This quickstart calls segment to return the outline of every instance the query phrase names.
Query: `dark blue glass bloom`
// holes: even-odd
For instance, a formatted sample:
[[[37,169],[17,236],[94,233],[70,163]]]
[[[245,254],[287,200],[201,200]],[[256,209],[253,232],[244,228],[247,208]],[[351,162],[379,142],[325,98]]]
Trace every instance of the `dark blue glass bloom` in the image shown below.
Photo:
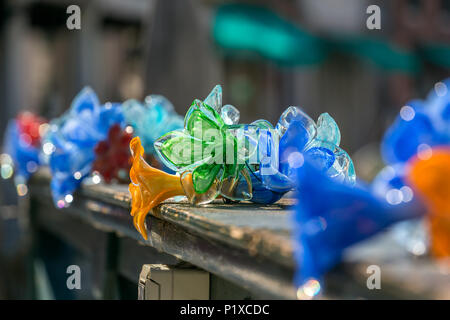
[[[110,127],[115,124],[120,124],[123,128],[125,124],[123,113],[120,104],[108,103],[101,105],[94,91],[89,88],[84,88],[75,98],[72,103],[71,108],[64,115],[50,123],[50,128],[43,140],[43,152],[49,165],[52,175],[51,188],[53,198],[56,206],[61,208],[67,206],[73,199],[72,194],[78,187],[83,179],[90,174],[95,155],[94,148],[97,143],[106,139]]]
[[[410,158],[418,152],[419,145],[423,144],[431,147],[442,143],[443,139],[442,135],[436,130],[432,120],[428,114],[424,112],[424,107],[422,102],[414,101],[404,108],[404,114],[401,113],[392,126],[387,131],[381,145],[381,149],[383,157],[386,163],[406,162]]]
[[[435,84],[435,89],[431,90],[426,100],[422,101],[416,100],[409,102],[406,106],[401,109],[400,113],[394,123],[386,132],[381,145],[381,149],[384,160],[387,164],[400,164],[404,163],[423,149],[439,145],[446,145],[450,144],[450,79]]]
[[[450,140],[450,78],[436,84],[434,90],[431,90],[427,98],[426,102],[427,106],[427,110],[433,120],[434,125],[437,131],[441,133],[448,144]]]
[[[258,175],[261,179],[262,184],[269,190],[279,193],[285,193],[295,187],[295,181],[288,175],[280,171],[279,162],[279,153],[285,151],[277,148],[276,141],[276,132],[269,130],[266,131],[261,131],[258,144],[260,155],[260,162]],[[290,171],[290,166],[287,165],[284,167],[285,171]],[[290,152],[294,152],[294,150],[290,150]]]
[[[279,160],[279,169],[280,173],[288,177],[292,177],[295,173],[295,165],[294,160],[303,161],[301,154],[309,142],[314,138],[315,130],[309,129],[304,124],[305,122],[295,117],[289,124],[285,132],[280,138],[278,154]],[[295,182],[287,186],[291,188],[295,187]],[[301,159],[294,159],[296,154]]]
[[[300,286],[310,279],[320,280],[322,276],[340,261],[343,251],[350,246],[370,237],[396,222],[417,217],[424,213],[422,207],[411,202],[392,205],[385,201],[376,197],[363,186],[350,186],[331,179],[307,161],[298,171],[298,183],[301,187],[298,191],[298,204],[296,205],[294,217],[295,222],[294,237],[296,251],[295,256],[298,268],[295,280],[296,285]]]
[[[389,192],[402,192],[407,185],[405,181],[405,166],[401,164],[387,166],[381,170],[372,182],[370,186],[372,192],[376,195],[382,198],[386,198]],[[410,201],[411,195],[411,194],[400,195],[405,200]],[[407,188],[406,190],[407,193],[411,193]]]
[[[446,145],[450,144],[450,121],[449,117],[450,109],[450,79],[435,84],[435,89],[431,90],[426,100],[413,100],[403,107],[392,126],[387,130],[381,144],[381,151],[383,158],[387,165],[377,176],[372,183],[371,187],[374,193],[381,197],[396,201],[405,200],[409,201],[411,197],[411,191],[404,180],[405,170],[405,165],[409,159],[423,151],[430,151],[433,146]],[[393,198],[395,194],[399,195]]]

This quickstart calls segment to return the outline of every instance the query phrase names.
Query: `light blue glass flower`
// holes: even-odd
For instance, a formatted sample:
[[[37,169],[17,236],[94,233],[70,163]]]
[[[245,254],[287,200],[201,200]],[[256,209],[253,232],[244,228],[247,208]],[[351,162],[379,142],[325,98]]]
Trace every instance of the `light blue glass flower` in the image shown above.
[[[327,113],[320,114],[317,124],[298,107],[289,107],[281,116],[275,128],[269,123],[260,119],[253,124],[266,128],[259,135],[258,144],[259,170],[255,171],[255,175],[267,189],[279,193],[284,193],[298,186],[295,176],[297,170],[307,158],[331,178],[354,185],[356,179],[353,162],[346,152],[339,147],[340,141],[340,131],[333,118]]]
[[[144,103],[134,100],[125,101],[122,106],[127,125],[132,126],[135,136],[139,136],[142,144],[147,153],[156,154],[153,144],[158,138],[167,133],[174,130],[181,129],[183,126],[183,118],[175,112],[173,105],[164,97],[160,95],[150,95],[145,98]]]

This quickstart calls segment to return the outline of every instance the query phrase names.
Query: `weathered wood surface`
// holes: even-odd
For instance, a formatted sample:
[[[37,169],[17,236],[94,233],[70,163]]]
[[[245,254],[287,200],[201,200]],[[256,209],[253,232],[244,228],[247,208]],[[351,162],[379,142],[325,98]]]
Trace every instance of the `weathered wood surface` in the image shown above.
[[[73,204],[67,209],[61,211],[49,208],[50,201],[49,178],[48,172],[42,171],[33,177],[30,185],[31,197],[43,206],[37,210],[38,222],[42,226],[55,232],[65,239],[79,243],[80,248],[86,246],[86,242],[75,238],[83,236],[68,227],[65,215],[76,217],[105,232],[115,232],[124,238],[128,238],[206,270],[249,290],[262,297],[271,298],[295,298],[295,290],[292,284],[294,265],[289,235],[289,211],[286,209],[292,201],[286,200],[277,205],[256,207],[249,204],[225,204],[221,201],[212,205],[194,208],[185,202],[167,201],[153,210],[146,219],[149,232],[149,240],[145,241],[134,228],[130,214],[130,200],[126,186],[105,186],[101,184],[82,187],[76,196]],[[136,269],[136,265],[147,263],[141,256],[136,256],[132,268]],[[122,255],[131,258],[123,250]],[[128,268],[127,275],[131,273]]]
[[[283,199],[273,205],[257,205],[245,202],[241,203],[226,204],[221,200],[217,200],[213,203],[199,207],[192,206],[186,201],[173,201],[169,199],[152,211],[150,215],[172,223],[186,229],[246,250],[252,255],[257,253],[277,259],[281,263],[289,267],[293,266],[292,257],[292,248],[289,237],[291,225],[290,221],[289,208],[293,203],[293,199]],[[126,185],[114,185],[108,186],[99,184],[83,188],[81,193],[87,197],[101,200],[130,210],[130,196]]]
[[[393,232],[387,232],[374,237],[359,245],[354,246],[345,256],[345,266],[347,273],[351,275],[352,279],[362,285],[366,282],[369,275],[367,272],[367,267],[373,265],[379,266],[381,273],[381,290],[372,290],[374,295],[382,298],[383,294],[387,292],[390,296],[411,299],[450,299],[450,266],[449,261],[438,261],[431,259],[429,255],[419,256],[414,256],[405,249],[394,237]]]
[[[81,187],[71,207],[62,211],[46,209],[37,211],[40,223],[67,238],[69,233],[80,246],[90,246],[85,241],[75,238],[83,236],[72,231],[65,221],[65,213],[83,220],[100,230],[119,234],[120,247],[119,267],[130,279],[139,267],[155,258],[160,263],[176,264],[182,261],[195,265],[249,290],[262,297],[292,299],[296,297],[295,288],[291,285],[294,272],[293,249],[290,236],[292,226],[291,217],[292,199],[283,199],[274,205],[260,206],[248,203],[226,204],[219,200],[210,205],[195,207],[185,202],[167,201],[153,210],[147,217],[149,240],[145,242],[133,226],[130,211],[130,197],[126,186],[97,184]],[[414,259],[386,232],[349,250],[341,266],[327,276],[327,298],[449,298],[450,288],[450,279],[447,272],[428,258]],[[50,199],[48,173],[44,170],[35,175],[31,183],[31,196],[48,208]],[[369,275],[366,271],[368,266],[374,264],[380,266],[382,274],[382,290],[367,290],[366,282]],[[167,256],[157,258],[155,249]],[[139,248],[132,249],[134,242]],[[147,245],[148,254],[143,254]]]
[[[225,204],[220,199],[211,204],[195,207],[184,201],[173,201],[169,199],[149,213],[150,215],[204,236],[247,250],[250,255],[261,254],[268,257],[274,258],[287,267],[293,267],[292,254],[292,247],[290,241],[291,218],[289,209],[294,203],[294,199],[282,199],[273,205],[257,205],[250,203],[244,203]],[[110,185],[98,184],[82,187],[79,193],[87,199],[86,205],[88,209],[111,215],[119,214],[106,204],[126,209],[129,213],[131,199],[126,185]],[[34,180],[44,182],[45,190],[48,177],[46,172],[42,172]],[[93,201],[94,199],[105,204],[101,206]],[[138,240],[145,242],[136,232]]]

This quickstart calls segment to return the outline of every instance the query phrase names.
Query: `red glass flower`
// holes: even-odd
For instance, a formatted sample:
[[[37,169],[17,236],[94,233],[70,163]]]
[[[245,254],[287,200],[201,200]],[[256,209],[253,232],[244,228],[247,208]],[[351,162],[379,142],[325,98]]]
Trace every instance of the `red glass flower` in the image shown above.
[[[41,137],[42,127],[41,126],[47,122],[44,119],[30,112],[23,112],[18,114],[16,120],[17,125],[20,133],[20,139],[28,145],[38,147],[40,143]]]
[[[97,171],[103,178],[106,183],[110,183],[114,180],[120,183],[129,183],[129,173],[132,163],[132,159],[129,144],[132,138],[132,132],[123,129],[117,124],[110,127],[108,134],[108,138],[105,140],[98,143],[94,149],[96,156],[96,158],[93,164],[93,171]],[[148,156],[146,158],[151,164],[158,168],[161,167],[155,158]]]
[[[121,128],[119,124],[114,124],[109,130],[107,139],[98,143],[95,148],[96,159],[93,164],[93,170],[98,171],[106,182],[109,183],[114,179],[120,182],[124,182],[128,181],[128,173],[131,166],[131,154],[128,145],[132,138],[132,135]]]

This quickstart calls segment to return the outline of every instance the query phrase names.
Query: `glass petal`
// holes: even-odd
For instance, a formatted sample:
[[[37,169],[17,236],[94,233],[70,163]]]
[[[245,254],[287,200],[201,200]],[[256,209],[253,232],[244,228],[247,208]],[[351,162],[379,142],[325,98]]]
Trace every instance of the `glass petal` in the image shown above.
[[[244,169],[244,165],[240,165],[242,166],[238,166],[240,170],[238,176],[230,176],[224,179],[222,183],[222,186],[220,191],[221,195],[228,199],[237,201],[238,200],[248,200],[252,199],[252,181],[249,173],[245,167]]]
[[[274,129],[273,125],[268,121],[266,120],[260,119],[251,123],[251,125],[253,125],[259,128],[264,129]]]
[[[220,85],[216,85],[207,97],[205,98],[204,103],[206,104],[218,112],[219,112],[222,106],[222,88]]]
[[[93,111],[96,106],[99,106],[100,103],[96,94],[90,87],[86,87],[82,89],[82,90],[74,99],[71,105],[70,112],[71,113],[75,115],[82,112],[82,111],[87,109],[88,110]]]
[[[322,113],[319,117],[317,123],[317,139],[319,140],[326,141],[339,146],[341,138],[340,131],[334,119],[327,113]]]
[[[229,104],[228,104],[224,106],[223,106],[220,112],[221,117],[225,124],[229,125],[233,125],[238,123],[240,118],[240,113],[238,109],[233,106]]]
[[[279,157],[277,145],[277,131],[267,131],[263,130],[259,137],[258,151],[260,163],[259,164],[259,169],[262,183],[270,190],[278,192],[287,192],[295,186],[295,181],[288,176],[279,171]]]
[[[332,151],[334,155],[335,159],[332,166],[326,171],[327,176],[331,177],[335,180],[353,185],[356,181],[356,176],[353,163],[350,157],[344,150],[337,146],[328,142],[316,140],[310,145],[308,150],[312,148],[319,148],[328,149]]]
[[[251,124],[250,125],[244,124],[234,125],[227,127],[226,132],[232,135],[236,140],[236,148],[238,160],[237,159],[238,163],[243,163],[248,162],[253,165],[258,164],[259,166],[259,160],[258,151],[259,141],[261,133],[266,131],[272,129],[272,133],[275,133],[272,126],[272,128],[266,127],[264,122],[260,122],[259,125]]]
[[[192,130],[197,130],[199,125],[201,127],[207,126],[205,129],[214,127],[221,128],[225,125],[219,114],[213,109],[209,106],[205,104],[201,101],[196,99],[194,101],[186,114],[184,121],[184,125],[185,129],[193,134]]]
[[[211,202],[216,199],[219,194],[219,190],[221,186],[221,182],[219,179],[215,179],[213,183],[210,187],[205,193],[199,194],[195,192],[192,179],[192,172],[188,171],[184,171],[180,176],[180,180],[184,191],[186,196],[191,204],[197,205],[206,204]]]
[[[281,138],[289,127],[291,123],[295,120],[300,122],[308,133],[309,137],[309,141],[315,138],[317,133],[316,126],[315,122],[305,113],[298,107],[292,106],[287,108],[280,117],[278,122],[276,128]]]
[[[324,172],[331,168],[331,167],[334,163],[336,159],[336,158],[332,150],[329,149],[324,147],[312,147],[305,152],[305,157],[319,169]]]
[[[213,164],[205,164],[201,165],[194,169],[192,176],[193,185],[195,193],[201,194],[206,193],[216,179],[221,169],[221,165]]]
[[[186,130],[191,136],[204,141],[205,136],[216,136],[219,129],[215,122],[211,121],[209,118],[205,117],[203,113],[199,110],[193,110],[189,118],[186,123]]]
[[[203,150],[208,145],[204,142],[191,136],[183,130],[175,130],[161,137],[155,141],[154,146],[163,163],[172,170],[180,172],[181,171],[185,171],[192,167],[194,167],[210,161],[210,158],[203,158]]]
[[[265,204],[269,204],[274,203],[280,199],[286,192],[276,192],[266,188],[262,181],[259,171],[254,171],[250,173],[252,189],[252,197],[250,201],[256,203]]]

